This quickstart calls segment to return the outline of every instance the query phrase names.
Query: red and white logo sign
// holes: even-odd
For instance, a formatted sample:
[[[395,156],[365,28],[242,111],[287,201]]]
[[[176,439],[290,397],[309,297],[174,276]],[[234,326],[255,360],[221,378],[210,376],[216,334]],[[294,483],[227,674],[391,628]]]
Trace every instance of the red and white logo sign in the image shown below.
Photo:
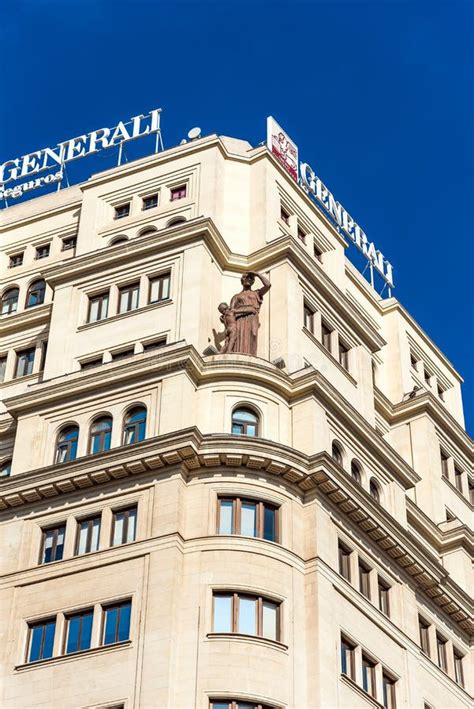
[[[267,119],[267,147],[279,161],[294,180],[298,183],[298,149],[295,143],[290,139],[288,135],[270,115]]]

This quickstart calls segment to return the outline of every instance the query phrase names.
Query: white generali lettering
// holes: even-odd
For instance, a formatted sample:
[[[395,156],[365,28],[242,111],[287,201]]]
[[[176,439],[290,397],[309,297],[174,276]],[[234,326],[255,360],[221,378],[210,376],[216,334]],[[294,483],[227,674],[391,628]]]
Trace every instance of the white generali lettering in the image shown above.
[[[160,130],[160,117],[161,109],[154,109],[149,114],[135,116],[125,123],[121,121],[115,128],[102,128],[60,143],[55,148],[45,148],[12,160],[8,160],[0,165],[0,198],[21,196],[26,190],[20,191],[15,187],[4,189],[5,185],[11,182],[58,166],[62,166],[66,163],[96,153],[100,150],[117,146],[121,143],[139,138],[149,134],[156,133]],[[45,184],[57,181],[55,174],[51,179],[41,178],[41,183],[36,186],[37,179],[16,187],[21,188],[34,182],[35,186],[27,189],[34,189]]]
[[[332,194],[307,163],[300,163],[300,178],[302,187],[317,199],[324,209],[333,219],[344,233],[356,246],[373,265],[389,287],[394,287],[393,278],[393,269],[391,264],[367,237],[364,232]]]

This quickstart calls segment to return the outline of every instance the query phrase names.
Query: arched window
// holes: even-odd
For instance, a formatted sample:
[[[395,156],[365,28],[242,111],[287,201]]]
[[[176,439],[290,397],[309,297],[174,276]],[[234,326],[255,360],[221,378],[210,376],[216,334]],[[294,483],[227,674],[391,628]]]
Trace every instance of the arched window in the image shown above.
[[[370,480],[369,491],[371,496],[380,504],[381,500],[381,492],[380,487],[377,481],[373,478]]]
[[[11,468],[12,462],[9,458],[8,460],[4,460],[0,465],[0,478],[9,477],[11,473]]]
[[[123,435],[123,445],[133,444],[145,440],[146,422],[147,412],[145,407],[140,406],[132,409],[127,413],[124,420]]]
[[[44,279],[39,280],[35,281],[29,286],[26,303],[26,307],[32,307],[44,303],[46,285]]]
[[[145,227],[141,230],[138,233],[139,236],[143,236],[148,235],[154,233],[158,231],[156,227],[152,226],[147,226],[149,227]]]
[[[11,288],[5,291],[2,297],[1,308],[1,315],[13,313],[17,311],[19,295],[19,289],[15,287],[16,288]]]
[[[56,447],[55,463],[63,463],[75,460],[77,456],[77,448],[79,432],[78,426],[74,425],[70,425],[61,430],[58,436]]]
[[[91,454],[95,454],[107,451],[110,449],[111,444],[112,422],[112,418],[109,416],[103,416],[98,418],[92,423],[90,431],[90,439],[89,450]]]
[[[166,226],[169,227],[177,225],[185,222],[186,218],[182,216],[178,216],[173,218],[168,221]]]
[[[335,442],[334,441],[332,445],[332,449],[331,453],[333,458],[338,464],[342,466],[343,464],[343,455],[342,450],[339,444]]]
[[[128,241],[128,237],[124,236],[119,236],[111,240],[110,245],[115,245],[126,242]]]
[[[362,477],[361,472],[361,468],[359,464],[354,460],[351,463],[351,475],[354,480],[360,485]]]
[[[259,434],[259,417],[251,408],[238,408],[233,411],[232,418],[232,433],[237,435],[258,436]]]

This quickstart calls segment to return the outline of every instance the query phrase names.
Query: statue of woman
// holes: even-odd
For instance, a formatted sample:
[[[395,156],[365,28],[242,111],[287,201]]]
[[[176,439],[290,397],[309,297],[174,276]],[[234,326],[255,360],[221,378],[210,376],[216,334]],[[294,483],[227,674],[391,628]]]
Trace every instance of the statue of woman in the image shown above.
[[[241,278],[242,288],[241,292],[233,296],[230,305],[236,320],[235,325],[235,338],[227,352],[243,353],[253,355],[257,355],[257,343],[259,323],[259,311],[263,301],[263,297],[269,290],[271,285],[268,279],[262,274],[255,272],[244,272]],[[263,284],[261,288],[253,290],[251,288],[255,281],[256,276]]]

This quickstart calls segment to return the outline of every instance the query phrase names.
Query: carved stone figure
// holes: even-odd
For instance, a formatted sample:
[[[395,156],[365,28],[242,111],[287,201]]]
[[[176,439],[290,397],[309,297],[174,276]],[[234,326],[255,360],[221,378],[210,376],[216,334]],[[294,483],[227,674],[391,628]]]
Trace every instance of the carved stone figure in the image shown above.
[[[226,303],[221,303],[218,308],[221,315],[221,320],[225,327],[225,342],[220,353],[240,353],[256,355],[259,324],[259,311],[265,294],[271,287],[269,280],[262,274],[255,272],[244,272],[241,277],[242,291],[233,296],[229,307]],[[262,287],[255,290],[251,288],[255,281],[256,276],[263,283]]]

